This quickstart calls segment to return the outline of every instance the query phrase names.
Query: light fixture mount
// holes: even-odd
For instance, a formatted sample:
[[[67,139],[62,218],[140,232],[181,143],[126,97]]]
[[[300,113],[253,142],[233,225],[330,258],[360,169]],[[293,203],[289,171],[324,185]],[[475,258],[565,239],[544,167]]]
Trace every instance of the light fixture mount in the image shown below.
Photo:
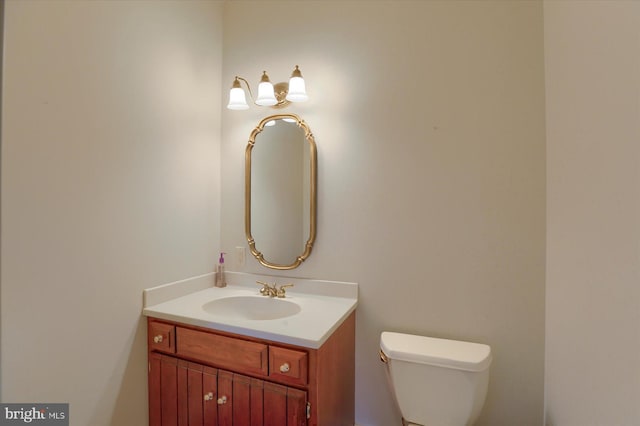
[[[287,82],[279,82],[274,85],[274,93],[278,104],[273,105],[272,108],[281,108],[285,107],[291,103],[291,101],[287,100],[286,97],[288,93],[289,85]]]

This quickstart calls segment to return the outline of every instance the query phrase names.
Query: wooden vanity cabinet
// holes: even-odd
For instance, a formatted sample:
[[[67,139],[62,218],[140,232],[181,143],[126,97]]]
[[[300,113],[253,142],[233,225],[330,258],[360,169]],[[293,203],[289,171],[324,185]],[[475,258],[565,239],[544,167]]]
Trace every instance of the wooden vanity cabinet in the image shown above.
[[[318,350],[248,337],[152,318],[148,318],[149,401],[149,426],[339,426],[354,425],[355,373],[355,313],[352,313]],[[158,340],[159,335],[168,336]]]

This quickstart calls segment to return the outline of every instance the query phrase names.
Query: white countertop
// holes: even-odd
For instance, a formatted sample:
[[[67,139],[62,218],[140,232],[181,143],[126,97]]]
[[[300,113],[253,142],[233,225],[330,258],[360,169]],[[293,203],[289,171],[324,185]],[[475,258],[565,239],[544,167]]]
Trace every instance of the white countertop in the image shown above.
[[[143,315],[243,335],[316,349],[320,347],[326,340],[355,309],[357,305],[357,284],[352,283],[279,277],[231,272],[226,272],[228,286],[223,288],[212,287],[214,280],[214,273],[145,290]],[[267,297],[259,295],[260,287],[254,283],[258,280],[279,285],[292,283],[296,286],[287,289],[286,299],[299,305],[301,309],[299,313],[285,318],[268,320],[253,320],[227,317],[206,312],[202,307],[206,303],[218,299],[236,296],[246,296]]]

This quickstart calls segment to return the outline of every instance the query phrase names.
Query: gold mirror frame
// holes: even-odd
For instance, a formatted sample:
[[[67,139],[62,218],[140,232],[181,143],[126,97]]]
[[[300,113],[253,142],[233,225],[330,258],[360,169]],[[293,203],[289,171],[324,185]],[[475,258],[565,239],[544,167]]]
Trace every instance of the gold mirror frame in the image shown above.
[[[317,171],[317,151],[315,141],[312,133],[308,125],[298,116],[294,114],[277,114],[266,117],[260,121],[258,125],[251,133],[245,152],[245,231],[248,244],[252,255],[264,266],[272,269],[281,270],[286,270],[293,269],[297,267],[308,258],[312,250],[316,235]],[[305,138],[309,145],[310,171],[310,223],[309,237],[304,247],[303,253],[297,257],[293,264],[285,265],[272,263],[266,260],[261,252],[256,249],[256,244],[252,235],[251,224],[251,172],[252,150],[255,145],[257,136],[263,131],[267,122],[280,119],[292,119],[305,132]]]

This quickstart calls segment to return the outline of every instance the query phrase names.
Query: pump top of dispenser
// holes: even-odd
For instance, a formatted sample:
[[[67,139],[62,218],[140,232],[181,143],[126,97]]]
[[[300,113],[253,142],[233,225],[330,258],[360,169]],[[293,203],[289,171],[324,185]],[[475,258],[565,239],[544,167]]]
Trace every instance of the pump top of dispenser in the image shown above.
[[[221,252],[220,255],[219,262],[220,264],[224,264],[224,254],[227,254],[223,252]]]

